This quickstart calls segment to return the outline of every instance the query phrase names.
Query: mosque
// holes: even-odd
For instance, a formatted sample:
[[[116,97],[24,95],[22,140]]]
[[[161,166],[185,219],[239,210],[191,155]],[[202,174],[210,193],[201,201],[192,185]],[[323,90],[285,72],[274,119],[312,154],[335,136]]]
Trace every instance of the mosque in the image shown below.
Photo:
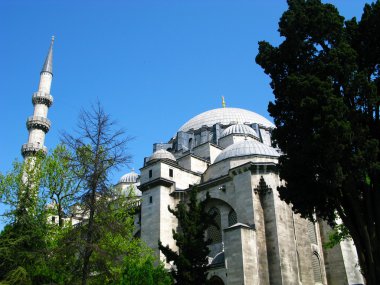
[[[216,213],[216,221],[219,227],[210,227],[205,235],[212,240],[209,259],[210,266],[209,275],[212,284],[240,285],[245,284],[301,285],[327,284],[331,285],[356,284],[365,284],[359,271],[356,252],[352,241],[344,241],[329,251],[322,246],[328,239],[330,228],[322,220],[314,224],[293,213],[290,206],[280,200],[276,188],[284,183],[280,179],[276,168],[281,151],[271,145],[271,133],[275,126],[263,116],[249,110],[224,107],[206,111],[185,122],[167,143],[153,143],[153,153],[145,159],[139,175],[134,172],[123,175],[117,185],[123,189],[132,187],[141,200],[141,210],[138,226],[138,234],[155,252],[160,259],[164,261],[164,257],[158,249],[158,239],[175,251],[176,246],[172,236],[172,229],[177,229],[178,221],[168,210],[168,206],[174,209],[180,201],[186,201],[188,191],[195,185],[199,191],[197,197],[201,200],[209,193],[212,199],[207,207],[209,212]],[[45,136],[51,124],[47,117],[47,112],[53,101],[50,91],[52,76],[52,43],[42,71],[39,88],[33,95],[34,115],[28,118],[27,125],[29,132],[28,142],[22,146],[22,153],[24,157],[32,156],[38,150],[48,151],[44,145]]]
[[[213,284],[343,284],[365,284],[358,269],[356,251],[351,241],[345,241],[331,250],[323,249],[323,243],[327,242],[330,229],[326,223],[321,221],[314,224],[293,213],[290,206],[280,200],[276,189],[283,183],[279,177],[276,166],[281,152],[271,145],[271,132],[275,126],[263,116],[249,110],[223,107],[202,113],[188,120],[167,143],[153,143],[153,154],[145,159],[140,176],[133,172],[125,175],[120,179],[120,184],[133,185],[141,191],[141,238],[154,250],[161,260],[166,259],[158,249],[157,240],[175,250],[176,246],[171,231],[179,226],[176,218],[168,210],[168,204],[172,209],[181,201],[186,201],[187,193],[195,184],[199,192],[199,199],[204,199],[207,191],[212,198],[207,210],[216,214],[216,221],[220,228],[210,227],[206,234],[208,238],[212,239],[209,276]]]

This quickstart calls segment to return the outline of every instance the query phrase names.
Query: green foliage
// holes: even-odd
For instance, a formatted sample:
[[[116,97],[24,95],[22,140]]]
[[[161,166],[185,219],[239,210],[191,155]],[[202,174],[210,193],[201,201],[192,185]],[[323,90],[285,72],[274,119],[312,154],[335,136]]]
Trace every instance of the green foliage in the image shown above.
[[[76,179],[74,172],[70,166],[70,162],[72,158],[72,154],[67,149],[64,145],[58,145],[49,156],[46,157],[43,166],[43,176],[41,179],[41,183],[46,191],[46,195],[48,196],[51,202],[50,208],[52,213],[53,214],[58,216],[58,222],[61,228],[63,225],[64,217],[69,211],[69,206],[72,204],[80,186],[81,182],[80,180]]]
[[[185,285],[190,284],[207,284],[208,257],[210,251],[208,247],[211,243],[211,240],[205,238],[206,230],[212,225],[217,226],[214,220],[214,216],[206,212],[206,206],[211,199],[208,193],[205,200],[199,202],[197,199],[197,191],[194,189],[190,191],[189,200],[187,204],[183,203],[179,203],[175,210],[169,208],[169,210],[178,220],[179,228],[178,232],[173,230],[173,237],[180,252],[176,252],[170,249],[169,246],[163,246],[159,240],[159,248],[166,257],[167,263],[172,261],[175,266],[171,272],[173,277],[177,283]]]
[[[47,157],[42,157],[29,166],[21,163],[15,163],[13,171],[1,176],[2,201],[7,202],[11,209],[7,214],[10,222],[0,234],[0,283],[5,284],[80,284],[83,265],[82,253],[86,245],[85,240],[89,224],[85,221],[72,227],[70,222],[57,224],[50,223],[50,216],[61,214],[61,218],[65,218],[70,209],[69,204],[75,202],[80,206],[81,210],[88,211],[76,197],[76,188],[81,185],[70,168],[70,154],[63,146],[59,146]],[[148,260],[152,257],[140,240],[134,237],[134,216],[137,210],[138,203],[131,188],[125,193],[113,188],[102,189],[102,195],[98,195],[96,199],[96,214],[94,220],[92,246],[92,254],[89,261],[91,274],[87,280],[88,284],[116,284],[120,282],[124,271],[128,264],[123,259],[128,256],[128,261],[133,262],[133,258],[139,259],[142,255],[148,264]],[[165,275],[159,275],[163,272],[155,268],[151,270],[155,280],[165,280]],[[25,197],[19,197],[25,193],[36,193],[30,201]],[[28,204],[23,205],[23,211],[19,210],[20,206],[25,200]],[[28,173],[28,184],[24,183],[25,179],[25,173]],[[32,168],[38,164],[38,172]],[[26,184],[31,190],[25,190]],[[78,215],[86,215],[85,211]],[[138,264],[135,260],[136,269]]]
[[[40,180],[44,173],[44,163],[45,157],[38,153],[35,157],[26,159],[24,163],[20,163],[16,161],[13,165],[13,170],[4,175],[0,173],[0,184],[1,202],[7,205],[9,210],[5,215],[9,222],[0,234],[0,280],[10,283],[19,278],[15,283],[23,283],[20,278],[24,278],[25,282],[43,280],[45,275],[39,270],[46,265],[47,257],[47,250],[49,226],[46,222],[47,220],[47,213],[45,207],[45,199],[41,198],[42,193]]]
[[[15,269],[9,272],[6,277],[5,281],[2,281],[0,284],[3,285],[31,285],[32,283],[26,271],[23,267],[20,266]]]
[[[83,222],[76,227],[75,241],[71,236],[67,237],[70,243],[78,244],[76,254],[78,258],[76,265],[81,268],[81,273],[76,276],[81,278],[81,284],[106,284],[114,281],[119,277],[122,257],[127,254],[133,241],[131,234],[133,230],[132,224],[132,218],[129,212],[133,207],[129,205],[130,201],[121,201],[121,196],[115,199],[113,190],[108,180],[112,171],[130,162],[130,156],[126,151],[127,143],[130,139],[125,134],[123,130],[116,129],[114,123],[98,102],[90,111],[82,110],[78,123],[78,129],[75,136],[65,133],[63,139],[64,143],[72,154],[69,164],[75,175],[76,180],[81,182],[79,192],[77,204],[82,216]]]
[[[324,248],[329,249],[330,249],[337,245],[341,242],[343,241],[351,238],[348,229],[342,224],[338,224],[336,225],[335,225],[332,231],[329,235],[329,240],[324,244]]]
[[[276,128],[273,132],[274,141],[284,152],[279,161],[280,177],[286,181],[285,185],[279,188],[280,197],[292,205],[295,212],[310,218],[315,212],[318,217],[326,219],[332,226],[335,221],[335,213],[338,213],[353,239],[358,250],[359,260],[368,284],[380,284],[380,245],[379,241],[380,209],[377,205],[380,203],[380,118],[380,0],[365,6],[361,20],[357,22],[355,18],[346,22],[333,5],[323,3],[319,0],[288,0],[289,8],[282,16],[279,23],[279,31],[284,40],[277,48],[266,42],[260,42],[256,60],[270,77],[275,101],[270,103],[268,109],[275,122]]]
[[[13,170],[5,174],[0,174],[0,202],[8,206],[9,210],[4,215],[11,223],[17,219],[22,219],[25,214],[26,216],[35,214],[40,210],[41,206],[44,202],[38,198],[40,194],[41,186],[40,181],[44,174],[43,167],[44,159],[45,157],[39,152],[35,157],[27,159],[21,163],[16,160],[13,164]]]
[[[46,222],[46,216],[44,212],[41,212],[37,215],[25,217],[25,215],[12,224],[6,226],[0,234],[0,280],[4,279],[10,282],[9,280],[11,272],[15,273],[14,277],[19,276],[23,271],[18,270],[22,267],[25,272],[25,275],[35,284],[47,279],[43,268],[45,268],[48,261],[49,243],[48,236],[49,226]]]
[[[150,252],[147,254],[143,254],[139,256],[127,256],[124,261],[125,263],[125,270],[124,268],[122,279],[120,283],[122,285],[169,285],[174,284],[168,272],[164,268],[163,264],[159,264],[158,266],[154,266],[155,261]]]
[[[0,200],[11,208],[7,214],[9,223],[0,234],[0,283],[9,284],[119,284],[127,264],[124,260],[127,255],[129,262],[135,262],[137,268],[138,262],[132,259],[144,257],[148,266],[151,255],[135,236],[134,217],[138,210],[138,202],[132,190],[124,194],[110,186],[108,176],[113,169],[129,161],[130,157],[125,151],[125,145],[129,138],[118,138],[124,133],[120,131],[112,132],[112,123],[99,105],[96,114],[84,113],[82,122],[85,132],[84,136],[78,139],[67,135],[66,145],[60,145],[47,157],[39,154],[29,158],[23,163],[14,162],[14,169],[5,175],[0,174]],[[152,268],[152,279],[167,285],[161,267]],[[73,227],[67,217],[72,214],[79,223]],[[50,223],[52,215],[59,217],[59,224]]]
[[[99,273],[96,284],[110,284],[120,279],[124,266],[123,260],[124,256],[135,255],[141,250],[140,240],[134,237],[134,218],[133,214],[135,210],[135,206],[131,197],[122,195],[117,191],[113,191],[111,197],[101,197],[98,202],[98,212],[95,220],[96,228],[94,226],[96,238],[94,241],[94,250],[90,260],[92,270]]]

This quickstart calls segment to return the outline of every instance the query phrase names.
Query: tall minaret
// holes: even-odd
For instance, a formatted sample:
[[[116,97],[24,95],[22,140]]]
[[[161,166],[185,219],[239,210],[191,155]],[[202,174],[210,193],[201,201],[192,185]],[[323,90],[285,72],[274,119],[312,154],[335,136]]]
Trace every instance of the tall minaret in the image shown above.
[[[51,124],[50,120],[47,117],[49,107],[53,104],[53,98],[50,92],[53,73],[53,51],[54,37],[53,35],[49,50],[40,74],[40,79],[38,91],[33,94],[32,98],[32,102],[34,106],[34,112],[33,116],[28,117],[26,124],[29,134],[28,143],[22,145],[21,152],[24,158],[24,159],[36,153],[41,150],[46,154],[48,149],[44,146],[45,134],[49,131]]]

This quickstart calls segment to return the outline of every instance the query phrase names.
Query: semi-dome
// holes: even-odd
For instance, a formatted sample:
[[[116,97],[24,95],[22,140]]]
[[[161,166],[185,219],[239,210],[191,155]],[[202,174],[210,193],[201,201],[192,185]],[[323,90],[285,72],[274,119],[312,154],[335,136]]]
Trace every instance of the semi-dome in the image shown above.
[[[230,126],[223,131],[221,135],[221,137],[224,137],[231,134],[236,134],[251,135],[255,137],[259,137],[258,136],[255,130],[254,130],[250,127],[244,124],[235,124],[231,126]]]
[[[231,145],[222,151],[216,158],[214,162],[218,162],[228,158],[255,155],[275,157],[279,157],[280,155],[275,149],[260,142],[253,140],[245,140]]]
[[[185,123],[179,130],[186,132],[191,129],[195,130],[199,129],[203,126],[211,127],[217,123],[224,125],[239,124],[251,124],[255,123],[263,125],[267,127],[274,127],[273,123],[268,120],[262,116],[254,112],[243,109],[237,108],[219,108],[217,109],[209,110],[194,117]]]
[[[159,149],[150,156],[147,161],[148,162],[155,160],[167,159],[171,160],[176,161],[176,160],[173,154],[168,151],[163,149]]]
[[[139,176],[139,175],[132,170],[132,172],[124,174],[121,178],[120,177],[119,183],[136,183]]]

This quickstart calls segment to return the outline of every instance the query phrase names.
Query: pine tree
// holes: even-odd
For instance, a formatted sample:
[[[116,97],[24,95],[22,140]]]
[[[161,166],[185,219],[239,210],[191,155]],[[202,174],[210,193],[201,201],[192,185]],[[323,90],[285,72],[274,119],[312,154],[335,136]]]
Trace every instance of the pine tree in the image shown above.
[[[176,231],[173,230],[173,237],[176,242],[179,252],[175,252],[167,246],[163,246],[159,240],[159,248],[165,256],[167,262],[173,261],[174,266],[171,272],[173,277],[178,284],[186,285],[203,284],[207,284],[208,255],[210,251],[208,247],[211,243],[211,239],[205,239],[206,230],[212,225],[217,226],[214,220],[214,215],[206,212],[206,206],[210,199],[208,192],[205,200],[199,202],[197,199],[197,191],[193,188],[189,194],[189,200],[187,204],[182,202],[178,204],[175,210],[168,208],[169,210],[178,220],[179,229]]]
[[[259,42],[259,53],[256,60],[270,77],[275,101],[270,103],[268,109],[275,122],[276,128],[273,132],[273,138],[284,153],[279,160],[280,177],[287,183],[279,189],[280,197],[292,206],[295,212],[312,219],[314,212],[319,217],[327,220],[333,225],[338,215],[348,230],[357,248],[361,269],[366,279],[366,284],[380,284],[380,120],[379,116],[380,90],[380,1],[365,5],[363,15],[359,22],[354,18],[346,22],[333,5],[323,3],[319,0],[288,0],[289,9],[282,16],[279,23],[279,31],[284,40],[277,48],[266,42]]]
[[[99,102],[89,110],[82,110],[79,118],[76,135],[72,135],[67,133],[64,134],[63,142],[73,155],[69,164],[73,170],[77,179],[83,182],[80,190],[79,203],[85,217],[85,222],[78,228],[81,232],[82,236],[78,241],[83,242],[83,249],[80,254],[81,264],[81,284],[85,285],[89,283],[90,275],[94,276],[94,272],[100,272],[104,273],[105,269],[102,263],[99,268],[96,256],[101,250],[101,244],[106,234],[104,231],[105,226],[103,217],[105,201],[111,201],[113,198],[113,190],[108,180],[112,171],[129,163],[132,157],[127,152],[127,144],[131,138],[125,135],[125,132],[121,129],[116,128],[116,124],[104,110]]]

